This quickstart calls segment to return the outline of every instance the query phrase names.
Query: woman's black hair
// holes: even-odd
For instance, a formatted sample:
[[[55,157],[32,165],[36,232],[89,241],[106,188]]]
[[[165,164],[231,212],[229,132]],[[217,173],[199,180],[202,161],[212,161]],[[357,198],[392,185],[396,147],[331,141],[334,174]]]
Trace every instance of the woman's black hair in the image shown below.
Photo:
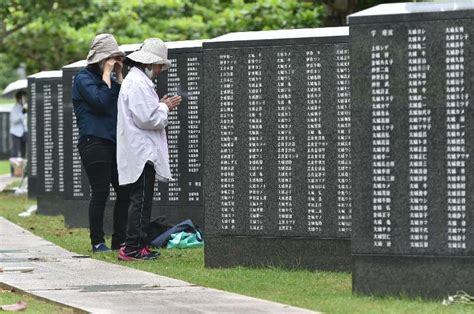
[[[99,65],[99,62],[91,64],[89,64],[87,65],[86,69],[92,72],[96,73],[100,75],[102,74],[102,72]]]
[[[16,92],[15,97],[18,102],[20,102],[22,99],[22,97],[27,95],[27,93],[26,92],[22,90],[23,91],[20,91]]]
[[[131,68],[135,66],[140,68],[144,68],[145,66],[145,65],[139,62],[134,61],[130,59],[127,57],[126,59],[125,57],[124,65],[129,66]]]

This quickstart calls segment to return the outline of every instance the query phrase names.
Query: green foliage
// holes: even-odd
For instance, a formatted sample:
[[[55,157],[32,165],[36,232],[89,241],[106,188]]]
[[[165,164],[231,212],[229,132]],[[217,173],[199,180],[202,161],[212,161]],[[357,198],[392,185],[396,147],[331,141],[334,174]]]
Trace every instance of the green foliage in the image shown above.
[[[0,106],[11,105],[15,104],[14,103],[14,98],[8,98],[0,97]],[[16,75],[15,77],[11,77],[13,78],[9,80],[5,79],[5,82],[10,82],[16,80]],[[1,74],[1,69],[0,72]]]
[[[27,65],[27,69],[30,74],[39,70],[53,69],[63,65],[63,61],[71,57],[77,58],[76,49],[67,48],[68,43],[78,38],[73,34],[74,26],[80,25],[82,11],[90,4],[89,0],[38,1],[32,0],[8,0],[0,2],[0,53],[4,53],[11,67],[17,67],[23,62]]]
[[[8,57],[4,54],[0,53],[0,91],[2,91],[9,83],[18,79],[18,77],[14,67],[11,62],[8,61]],[[2,101],[0,98],[0,103],[1,105]],[[9,103],[11,102],[10,100]]]
[[[147,37],[158,37],[166,41],[213,38],[230,32],[319,27],[323,18],[324,6],[313,1],[283,0],[258,0],[254,1],[232,0],[130,0],[126,1],[112,0],[72,0],[50,1],[22,0],[3,0],[0,5],[0,52],[5,55],[10,67],[15,67],[24,61],[29,74],[42,70],[50,70],[57,69],[66,64],[84,58],[87,54],[90,42],[97,33],[112,33],[120,44],[141,42]],[[4,74],[0,60],[0,76]]]
[[[365,9],[381,4],[397,2],[396,1],[386,0],[358,0],[356,5],[356,9],[359,10]],[[416,0],[408,0],[402,2],[410,2],[410,1],[417,2]],[[397,1],[400,2],[401,2],[403,1]]]

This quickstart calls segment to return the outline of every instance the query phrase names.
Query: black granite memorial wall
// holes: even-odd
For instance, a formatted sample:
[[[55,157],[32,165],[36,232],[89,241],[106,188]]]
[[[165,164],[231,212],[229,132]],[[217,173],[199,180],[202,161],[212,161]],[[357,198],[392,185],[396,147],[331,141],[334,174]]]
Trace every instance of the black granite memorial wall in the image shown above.
[[[353,274],[353,291],[362,293],[382,295],[403,293],[414,296],[437,297],[453,294],[460,290],[474,295],[474,188],[474,127],[473,112],[470,98],[473,93],[474,5],[463,3],[453,4],[411,3],[378,6],[349,16],[352,84],[353,129],[353,225],[352,250],[354,263]]]
[[[162,73],[156,82],[158,93],[161,97],[165,94],[179,94],[183,96],[183,101],[179,108],[170,113],[167,131],[170,159],[170,164],[173,180],[168,184],[156,182],[152,217],[163,216],[171,223],[177,223],[189,218],[204,229],[204,210],[202,190],[202,145],[201,122],[203,101],[201,97],[202,89],[201,77],[202,79],[202,41],[167,42],[168,49],[168,57],[173,63],[169,70]],[[65,173],[67,178],[72,178],[66,186],[67,199],[75,202],[68,202],[68,209],[65,215],[67,224],[71,226],[88,226],[88,218],[87,211],[90,192],[86,174],[82,167],[80,157],[76,148],[78,135],[71,99],[71,89],[74,75],[86,65],[84,61],[63,67],[64,81],[65,125],[72,125],[71,129],[65,133],[65,138],[73,139],[65,146],[65,156],[68,166]],[[113,203],[108,202],[106,212],[104,226],[110,231],[112,224],[111,220]],[[141,45],[122,45],[121,50],[128,53],[138,49]],[[111,201],[115,200],[115,194],[111,186]]]
[[[28,198],[36,198],[37,188],[37,174],[38,170],[37,165],[37,125],[36,112],[37,94],[36,77],[40,72],[33,75],[28,76],[28,104],[27,127],[28,131],[27,154],[27,158],[28,162],[27,166],[28,180]]]
[[[64,124],[66,126],[64,134],[65,141],[64,146],[66,165],[65,170],[65,174],[67,178],[65,188],[66,198],[71,200],[76,199],[88,199],[90,195],[89,186],[86,174],[82,166],[80,157],[77,148],[78,134],[78,130],[74,113],[72,101],[72,87],[75,75],[86,66],[85,60],[82,60],[63,67],[63,88]]]
[[[167,184],[159,183],[155,193],[155,203],[157,207],[156,213],[162,213],[173,222],[182,221],[189,218],[204,230],[204,201],[202,181],[203,171],[203,152],[202,148],[203,142],[202,134],[203,108],[204,104],[202,96],[203,92],[202,40],[167,42],[168,52],[168,58],[171,62],[171,67],[160,75],[156,81],[157,90],[159,97],[177,95],[182,96],[182,102],[177,109],[170,112],[168,120],[167,134],[170,162],[170,167],[173,180]]]
[[[62,71],[44,71],[35,75],[35,86],[36,90],[35,107],[36,117],[31,117],[36,120],[36,127],[34,132],[36,139],[36,153],[37,180],[36,195],[39,214],[59,214],[63,211],[64,188],[64,145],[63,107],[62,103],[63,97]]]
[[[348,27],[237,33],[225,35],[204,43],[204,78],[205,82],[204,141],[205,172],[204,177],[206,238],[205,263],[207,267],[223,267],[239,265],[274,265],[331,270],[349,270],[351,264],[350,247],[351,225],[351,133],[348,34]]]
[[[4,160],[8,160],[10,157],[10,129],[9,131],[10,124],[10,120],[9,122],[11,107],[9,106],[2,106],[6,108],[0,108],[0,159]]]

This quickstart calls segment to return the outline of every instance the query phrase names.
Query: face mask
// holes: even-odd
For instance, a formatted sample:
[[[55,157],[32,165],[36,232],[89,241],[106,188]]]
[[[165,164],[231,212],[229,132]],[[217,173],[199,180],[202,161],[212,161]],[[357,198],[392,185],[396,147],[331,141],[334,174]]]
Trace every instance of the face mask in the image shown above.
[[[153,65],[151,69],[145,68],[144,71],[146,75],[147,75],[150,80],[154,79],[153,78]]]

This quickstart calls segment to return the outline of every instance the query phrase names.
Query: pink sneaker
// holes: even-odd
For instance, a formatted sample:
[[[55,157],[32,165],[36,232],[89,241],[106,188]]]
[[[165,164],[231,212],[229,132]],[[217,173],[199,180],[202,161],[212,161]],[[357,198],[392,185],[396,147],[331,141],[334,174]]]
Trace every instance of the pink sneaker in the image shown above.
[[[125,247],[121,247],[118,254],[118,259],[122,261],[128,261],[149,260],[153,260],[158,258],[158,254],[149,250],[146,246],[138,250],[132,251],[127,253],[125,250]]]

